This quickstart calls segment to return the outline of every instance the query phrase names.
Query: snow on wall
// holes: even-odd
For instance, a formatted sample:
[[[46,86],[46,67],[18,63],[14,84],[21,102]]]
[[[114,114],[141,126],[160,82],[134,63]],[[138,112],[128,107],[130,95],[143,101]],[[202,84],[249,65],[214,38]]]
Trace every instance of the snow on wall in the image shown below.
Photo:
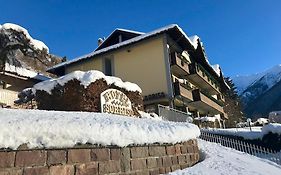
[[[43,148],[58,147],[56,148],[71,147],[78,143],[84,144],[88,143],[92,144],[109,145],[116,145],[122,147],[132,144],[172,143],[176,143],[196,138],[200,135],[200,130],[196,125],[188,123],[180,123],[147,119],[132,118],[123,116],[102,113],[84,112],[43,111],[37,110],[7,109],[2,109],[0,112],[0,148],[7,148],[16,149],[22,144],[26,143],[29,148],[34,148],[36,147]]]
[[[60,85],[62,86],[66,83],[71,80],[76,79],[86,88],[92,83],[100,79],[104,79],[107,83],[109,85],[113,84],[118,87],[126,89],[126,90],[136,92],[134,91],[142,92],[141,88],[136,84],[129,82],[124,82],[119,78],[111,76],[107,76],[102,73],[102,72],[94,70],[93,70],[85,72],[81,71],[75,71],[64,76],[60,77],[56,79],[52,79],[48,80],[38,83],[33,86],[34,90],[40,90],[45,91],[50,94],[51,94],[52,89],[54,89],[56,85]]]
[[[41,50],[46,49],[48,53],[49,51],[49,49],[43,42],[32,38],[26,29],[18,25],[10,23],[6,23],[1,26],[0,25],[0,30],[4,29],[8,30],[6,29],[11,29],[16,31],[21,32],[30,40],[30,44],[34,46],[34,48]]]

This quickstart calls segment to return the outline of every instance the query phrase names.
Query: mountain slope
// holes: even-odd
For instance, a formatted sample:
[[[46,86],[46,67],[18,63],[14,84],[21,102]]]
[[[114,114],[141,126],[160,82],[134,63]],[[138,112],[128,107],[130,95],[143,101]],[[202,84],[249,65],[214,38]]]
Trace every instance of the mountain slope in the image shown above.
[[[269,112],[281,110],[281,81],[280,81],[264,93],[258,96],[253,100],[247,103],[247,104],[244,109],[244,112],[249,116],[257,118],[256,117],[268,116]]]
[[[281,102],[281,65],[277,65],[266,71],[257,74],[246,76],[237,76],[233,78],[233,80],[238,89],[241,100],[243,104],[244,112],[248,117],[263,116],[267,116],[270,111],[275,110],[281,110],[281,105],[279,105]]]
[[[274,77],[277,77],[278,79],[278,74],[280,74],[281,72],[281,64],[279,65],[277,65],[265,71],[258,73],[250,75],[238,75],[234,77],[232,77],[232,79],[237,88],[238,94],[240,95],[250,86],[261,79],[262,77],[267,76],[263,79],[270,79],[274,82]],[[268,83],[269,87],[271,87],[275,84],[273,83],[273,84],[269,82]]]

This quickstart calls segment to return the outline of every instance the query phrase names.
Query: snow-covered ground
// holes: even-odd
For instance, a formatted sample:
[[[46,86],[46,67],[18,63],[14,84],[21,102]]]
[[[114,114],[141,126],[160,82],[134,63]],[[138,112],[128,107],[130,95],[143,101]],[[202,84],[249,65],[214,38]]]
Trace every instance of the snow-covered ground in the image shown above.
[[[245,139],[262,139],[264,135],[268,134],[270,132],[274,133],[279,134],[281,135],[281,124],[275,123],[271,123],[261,127],[253,127],[252,126],[251,131],[249,127],[245,128],[235,128],[221,129],[217,129],[213,128],[203,129],[203,131],[204,131],[215,134],[225,135],[229,135],[242,137]]]
[[[84,112],[72,112],[52,111],[8,109],[0,109],[0,148],[7,148],[16,149],[22,144],[26,143],[29,148],[40,147],[50,148],[51,147],[71,147],[78,143],[85,144],[85,143],[105,145],[116,145],[122,147],[132,144],[172,143],[175,143],[185,141],[196,138],[200,135],[199,129],[196,125],[188,123],[180,123],[148,119],[142,119],[102,113]]]
[[[258,158],[235,150],[230,148],[225,147],[215,143],[212,143],[201,140],[199,140],[199,146],[201,150],[206,159],[192,167],[183,170],[179,170],[169,174],[176,175],[184,175],[182,174],[191,175],[281,175],[281,166],[274,163],[265,159]]]

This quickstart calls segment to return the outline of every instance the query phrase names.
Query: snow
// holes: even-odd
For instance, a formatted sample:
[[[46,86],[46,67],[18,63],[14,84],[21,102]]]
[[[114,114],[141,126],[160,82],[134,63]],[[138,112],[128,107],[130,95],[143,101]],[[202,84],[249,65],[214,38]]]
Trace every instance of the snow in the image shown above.
[[[238,92],[238,94],[242,94],[247,88],[248,87],[259,81],[262,77],[264,80],[262,81],[268,85],[268,89],[272,87],[275,83],[281,80],[281,64],[279,64],[263,72],[250,75],[238,75],[234,77],[232,77],[232,79],[234,83],[237,88]]]
[[[220,121],[220,115],[216,115],[212,117],[207,116],[203,117],[198,117],[194,119],[196,120],[200,120],[202,122],[213,122],[217,121],[215,120]]]
[[[115,30],[123,31],[131,33],[140,34],[141,35],[146,33],[142,32],[131,30],[120,28],[116,28]],[[112,31],[112,33],[113,33],[113,32]]]
[[[21,32],[25,35],[28,40],[30,40],[30,44],[35,48],[41,50],[46,49],[47,52],[49,52],[49,49],[43,42],[32,38],[29,33],[26,29],[16,24],[10,23],[6,23],[1,26],[3,27],[0,27],[0,30],[5,29],[7,30],[10,29],[20,32]]]
[[[180,27],[176,24],[172,24],[155,30],[141,35],[133,38],[108,47],[95,51],[94,51],[90,53],[73,59],[69,61],[64,62],[56,65],[48,69],[49,70],[57,68],[62,66],[71,64],[78,61],[103,53],[113,49],[117,49],[118,48],[144,39],[169,30],[173,28],[176,28],[182,33],[186,40],[188,40],[192,45],[192,43],[189,38]]]
[[[234,128],[220,129],[212,128],[207,129],[203,129],[205,132],[214,133],[212,134],[229,135],[242,137],[246,139],[257,139],[262,138],[261,127],[252,127],[252,131],[250,131],[250,128]]]
[[[275,133],[281,135],[281,124],[275,123],[270,123],[270,124],[263,126],[262,131],[262,132],[264,135],[270,132]]]
[[[275,133],[281,135],[281,124],[275,123],[271,123],[266,125],[265,125],[262,127],[251,127],[252,131],[251,131],[249,127],[245,128],[234,128],[222,129],[210,128],[206,129],[202,129],[203,131],[215,134],[226,135],[230,135],[234,136],[243,137],[244,139],[248,139],[252,140],[257,139],[262,139],[264,135],[268,134],[270,132]]]
[[[155,113],[147,113],[142,111],[138,111],[141,116],[141,118],[144,118],[156,120],[162,120],[164,119],[160,116],[159,116]]]
[[[76,144],[96,144],[105,146],[108,145],[115,145],[123,147],[134,144],[138,145],[158,143],[176,143],[196,138],[200,135],[200,130],[196,125],[188,123],[182,123],[163,121],[157,121],[149,119],[142,119],[117,115],[103,113],[83,112],[44,111],[37,110],[15,109],[0,109],[0,148],[4,148],[17,149],[20,145],[25,144],[30,148],[50,148],[54,147],[59,148],[72,147]]]
[[[216,65],[211,65],[211,66],[215,72],[216,72],[218,76],[220,76],[220,72],[221,72],[219,64],[214,64]]]
[[[76,79],[81,82],[79,83],[82,85],[86,88],[92,83],[100,79],[104,79],[108,85],[114,84],[115,86],[126,89],[126,90],[134,92],[136,91],[141,93],[142,91],[140,87],[136,84],[129,82],[124,82],[119,78],[111,76],[105,76],[102,72],[94,70],[93,70],[85,72],[81,71],[75,71],[63,76],[56,79],[52,79],[48,80],[38,83],[33,86],[34,90],[40,90],[45,91],[50,94],[51,94],[52,89],[54,89],[56,85],[60,85],[62,86],[69,81],[75,79]]]
[[[215,143],[212,143],[201,140],[199,140],[199,147],[205,156],[205,160],[197,164],[192,167],[187,168],[183,170],[180,170],[170,173],[172,175],[185,175],[183,174],[190,175],[281,175],[281,166],[277,164],[267,160],[263,159],[229,148],[220,145]]]
[[[5,63],[5,68],[3,69],[7,72],[15,73],[20,76],[31,78],[44,81],[45,80],[51,79],[50,78],[32,70],[29,70],[22,67],[17,67],[13,65],[8,64],[10,63]]]
[[[255,123],[261,124],[265,124],[269,123],[269,120],[266,118],[258,118],[256,122]]]
[[[198,45],[198,39],[200,39],[199,36],[195,35],[194,36],[190,36],[189,38],[194,48],[197,49]]]

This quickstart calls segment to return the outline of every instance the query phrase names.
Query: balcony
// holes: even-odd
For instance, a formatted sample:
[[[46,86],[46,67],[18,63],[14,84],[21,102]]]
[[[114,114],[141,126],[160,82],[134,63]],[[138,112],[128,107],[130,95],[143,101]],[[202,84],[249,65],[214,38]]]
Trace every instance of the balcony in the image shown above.
[[[186,102],[187,103],[193,101],[193,97],[191,88],[187,85],[179,83],[180,82],[176,82],[172,85],[174,86],[175,97],[178,99],[180,99]]]
[[[191,106],[196,109],[201,113],[210,114],[224,114],[223,105],[223,103],[217,100],[211,96],[203,93],[198,89],[192,91],[193,99],[194,101],[188,104]]]
[[[193,64],[189,64],[189,67],[190,73],[188,76],[189,79],[194,83],[200,86],[200,88],[204,89],[204,90],[209,92],[211,94],[220,94],[221,92],[220,93],[219,83],[204,69],[201,65],[196,63],[191,63]]]
[[[173,73],[179,76],[183,77],[188,75],[189,73],[189,69],[188,62],[178,54],[175,52],[174,52],[172,53],[171,54],[170,60],[171,64],[171,69],[172,73]]]

